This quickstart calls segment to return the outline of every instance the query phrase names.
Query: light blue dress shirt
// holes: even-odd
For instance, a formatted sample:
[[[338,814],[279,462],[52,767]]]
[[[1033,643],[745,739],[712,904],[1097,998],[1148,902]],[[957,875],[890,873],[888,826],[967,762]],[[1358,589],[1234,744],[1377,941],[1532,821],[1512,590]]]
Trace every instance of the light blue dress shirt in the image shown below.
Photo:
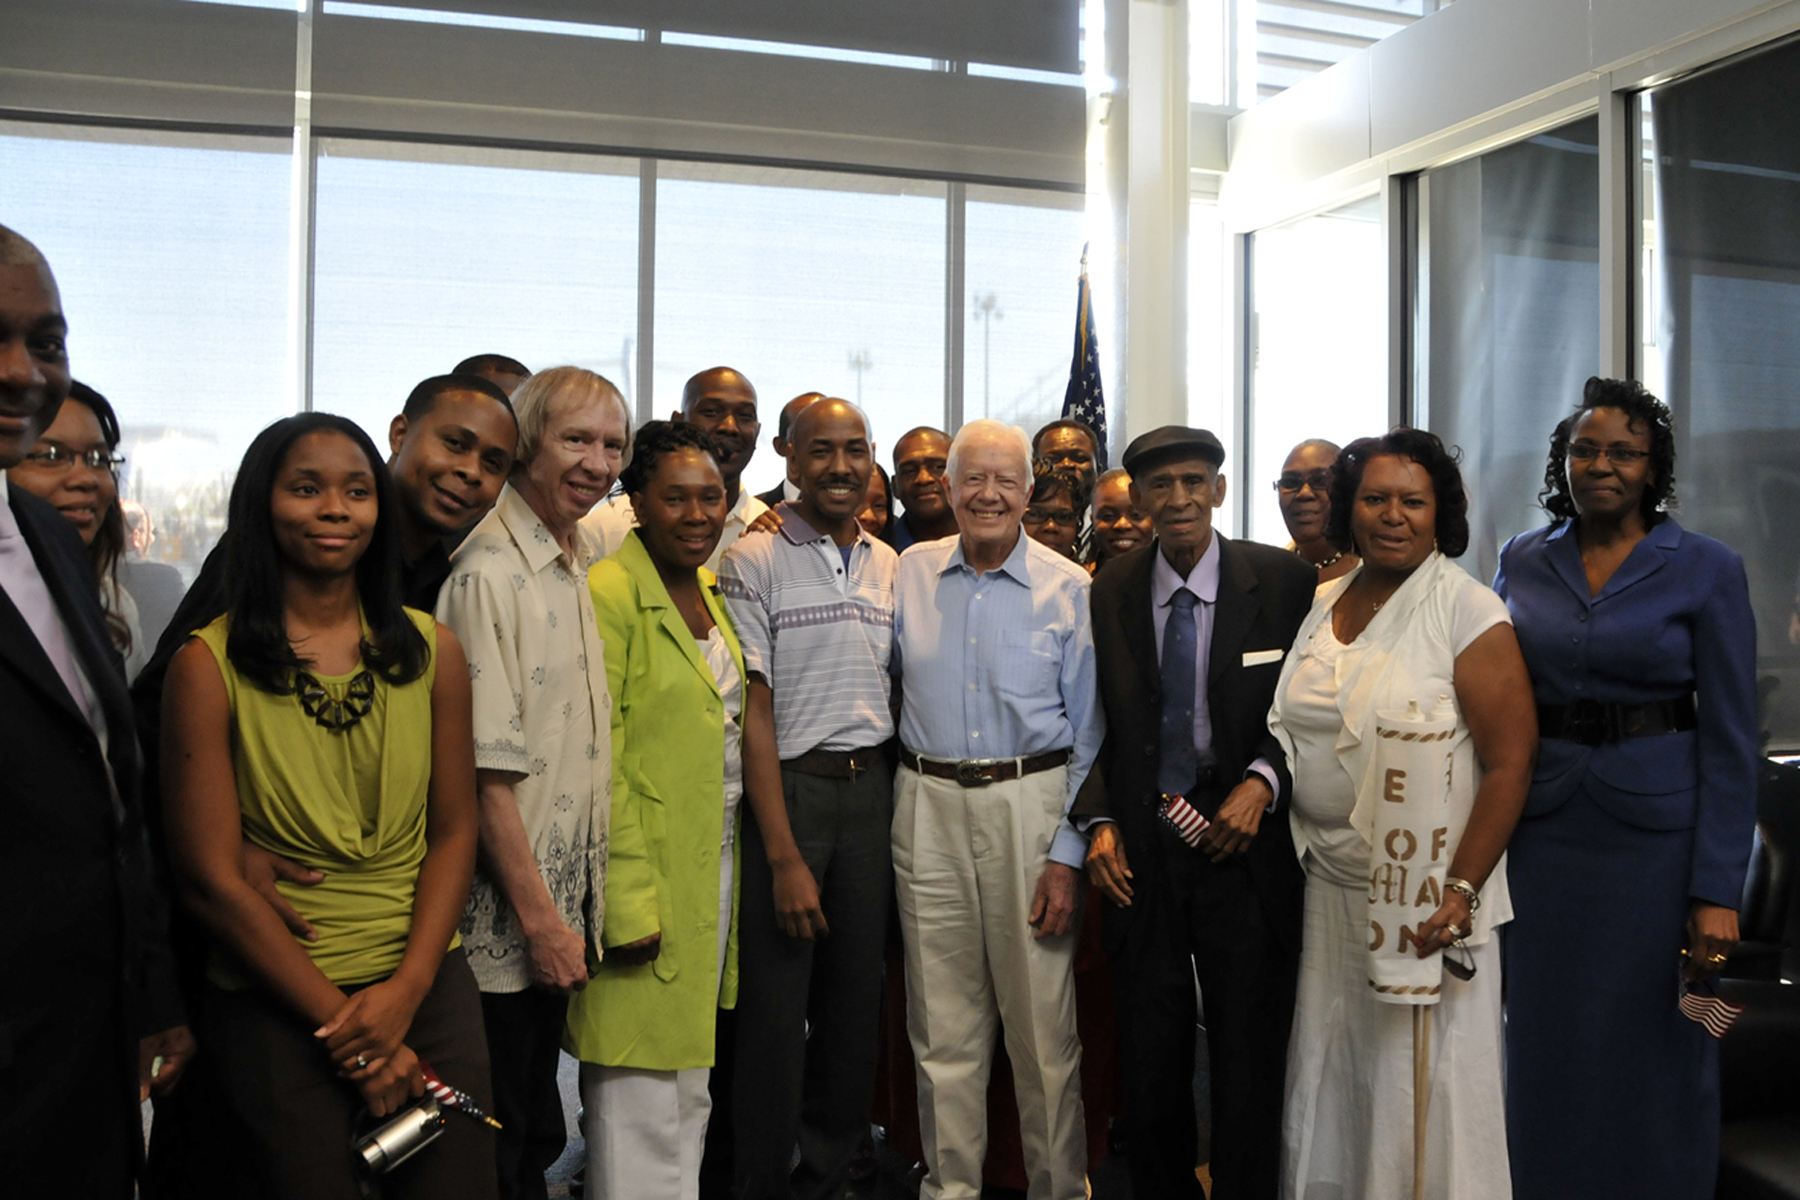
[[[960,537],[918,544],[901,555],[895,586],[896,606],[893,661],[902,681],[901,742],[910,750],[929,757],[957,760],[1025,757],[1070,748],[1064,821],[1052,843],[1050,860],[1079,869],[1085,861],[1086,840],[1066,821],[1067,810],[1093,764],[1104,735],[1104,718],[1098,702],[1095,655],[1089,611],[1089,577],[1081,567],[1021,534],[1002,566],[980,575],[965,562]]]

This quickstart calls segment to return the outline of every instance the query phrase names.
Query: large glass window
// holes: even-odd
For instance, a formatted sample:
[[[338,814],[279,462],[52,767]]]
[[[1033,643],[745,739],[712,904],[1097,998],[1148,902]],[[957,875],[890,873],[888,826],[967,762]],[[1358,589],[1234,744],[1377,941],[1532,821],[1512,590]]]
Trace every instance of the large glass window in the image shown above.
[[[1546,520],[1537,503],[1551,428],[1580,399],[1582,384],[1599,366],[1598,121],[1593,116],[1485,155],[1425,173],[1419,180],[1423,269],[1416,317],[1421,403],[1427,427],[1466,452],[1462,468],[1471,496],[1471,547],[1462,564],[1478,578],[1491,581],[1505,540]]]
[[[814,390],[855,400],[867,410],[884,458],[898,435],[918,424],[942,424],[944,417],[946,187],[943,183],[774,169],[664,162],[658,169],[654,400],[659,414],[676,407],[686,378],[710,366],[727,365],[742,370],[757,388],[768,433],[782,404],[795,395]],[[770,489],[784,474],[765,442],[745,473],[752,491]]]
[[[355,418],[385,448],[387,426],[414,385],[475,353],[506,353],[534,369],[571,363],[598,371],[619,385],[631,401],[636,360],[639,179],[636,159],[389,144],[327,139],[317,144],[312,407]]]
[[[1248,500],[1248,538],[1281,546],[1289,541],[1272,484],[1292,447],[1305,439],[1324,438],[1339,444],[1386,429],[1388,415],[1385,264],[1378,197],[1369,197],[1321,214],[1255,233],[1250,240],[1250,416],[1247,433],[1248,461],[1234,470],[1228,461],[1225,474]]]
[[[989,417],[1023,426],[1029,434],[1059,415],[1069,377],[1077,315],[1078,283],[1084,236],[1083,196],[970,186],[967,190],[965,217],[965,256],[964,411],[965,420]]]
[[[118,412],[123,430],[121,496],[145,505],[154,530],[147,557],[174,565],[190,580],[224,525],[226,497],[243,451],[258,430],[287,412],[290,144],[286,139],[180,134],[0,122],[0,220],[38,244],[54,268],[69,323],[72,374],[107,396]]]
[[[1644,333],[1659,348],[1665,397],[1675,414],[1679,519],[1685,527],[1721,539],[1744,556],[1758,625],[1759,687],[1765,699],[1764,722],[1776,750],[1800,748],[1800,521],[1800,353],[1800,146],[1800,44],[1790,44],[1659,90],[1652,96],[1655,184],[1648,292],[1655,296],[1656,330]]]

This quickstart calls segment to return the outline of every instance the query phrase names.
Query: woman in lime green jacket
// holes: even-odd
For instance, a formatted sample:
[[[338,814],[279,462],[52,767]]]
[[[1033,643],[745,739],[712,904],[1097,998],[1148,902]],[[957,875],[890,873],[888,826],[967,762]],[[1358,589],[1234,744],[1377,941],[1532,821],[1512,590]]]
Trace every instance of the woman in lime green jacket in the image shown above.
[[[680,1200],[697,1194],[702,1143],[710,1109],[708,1091],[717,1009],[736,1004],[735,849],[741,778],[739,747],[745,676],[741,651],[711,573],[703,568],[722,531],[728,504],[711,437],[692,426],[650,421],[637,434],[632,461],[620,476],[639,524],[615,554],[592,567],[589,578],[613,701],[613,802],[603,930],[604,962],[568,1008],[568,1048],[580,1060],[590,1194],[597,1200]]]

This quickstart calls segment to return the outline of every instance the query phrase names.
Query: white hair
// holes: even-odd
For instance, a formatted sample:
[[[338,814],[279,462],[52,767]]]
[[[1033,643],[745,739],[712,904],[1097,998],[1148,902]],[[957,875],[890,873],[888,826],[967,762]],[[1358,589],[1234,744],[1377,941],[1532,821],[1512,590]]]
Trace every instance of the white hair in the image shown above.
[[[1022,476],[1030,480],[1033,460],[1031,440],[1023,428],[992,419],[979,419],[963,424],[954,437],[947,455],[946,477],[950,487],[954,488],[959,474],[958,467],[963,452],[969,444],[979,441],[995,441],[1014,444],[1018,453]]]

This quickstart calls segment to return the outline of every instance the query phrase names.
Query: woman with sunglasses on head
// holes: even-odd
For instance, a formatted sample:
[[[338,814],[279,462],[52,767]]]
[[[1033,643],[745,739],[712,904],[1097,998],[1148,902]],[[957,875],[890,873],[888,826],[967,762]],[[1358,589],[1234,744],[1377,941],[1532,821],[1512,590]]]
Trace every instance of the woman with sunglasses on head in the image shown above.
[[[1707,989],[1736,944],[1738,906],[1752,844],[1758,777],[1754,621],[1742,559],[1724,544],[1685,530],[1673,519],[1675,439],[1669,410],[1636,382],[1590,378],[1577,408],[1552,433],[1541,501],[1552,524],[1514,538],[1502,549],[1496,587],[1510,609],[1532,678],[1542,741],[1532,787],[1509,854],[1516,918],[1506,937],[1508,1117],[1515,1191],[1538,1200],[1606,1195],[1689,1200],[1714,1194],[1720,1120],[1717,1040],[1677,1008],[1682,981]]]
[[[1388,926],[1384,942],[1397,954],[1445,957],[1435,1003],[1427,1007],[1431,1058],[1423,1194],[1453,1200],[1509,1198],[1503,1095],[1500,962],[1494,933],[1510,916],[1504,853],[1528,786],[1535,741],[1529,682],[1505,607],[1496,595],[1453,562],[1468,546],[1467,497],[1454,455],[1431,433],[1403,428],[1346,446],[1333,475],[1328,537],[1335,547],[1360,552],[1360,566],[1321,589],[1282,666],[1269,721],[1292,769],[1290,825],[1306,880],[1298,994],[1288,1061],[1281,1196],[1286,1200],[1413,1195],[1414,1182],[1414,1053],[1419,1042],[1411,1004],[1377,1000],[1371,903],[1385,864],[1404,853],[1415,884],[1399,883],[1403,903],[1419,903],[1416,928]],[[1378,723],[1416,702],[1421,713],[1450,715],[1447,818],[1435,837],[1398,832],[1432,844],[1425,855],[1401,850],[1395,832],[1375,836],[1395,808],[1393,741],[1378,734]],[[1427,872],[1433,862],[1447,867],[1441,882]],[[1391,958],[1380,963],[1384,974],[1405,966]],[[1388,987],[1390,998],[1418,994]]]
[[[340,416],[306,414],[277,421],[252,441],[230,498],[224,614],[201,629],[173,656],[165,685],[162,766],[166,835],[182,898],[215,939],[200,1039],[245,1130],[259,1179],[234,1181],[235,1193],[307,1200],[361,1196],[349,1145],[361,1122],[379,1123],[425,1094],[428,1069],[490,1108],[488,1059],[478,992],[456,933],[474,866],[477,824],[469,673],[455,635],[400,602],[394,492],[385,465],[365,432]],[[443,1136],[382,1178],[383,1196],[492,1198],[497,1192],[493,1136],[473,1120],[451,1114]],[[244,878],[244,839],[323,875],[317,884],[278,886],[317,936],[301,941]]]
[[[1282,517],[1291,539],[1289,548],[1319,570],[1321,584],[1329,583],[1349,573],[1360,562],[1354,549],[1343,549],[1332,545],[1327,536],[1331,507],[1331,477],[1341,448],[1326,439],[1310,439],[1295,446],[1288,456],[1274,485]]]
[[[100,584],[100,597],[111,638],[125,661],[126,680],[134,678],[154,649],[141,632],[137,605],[119,581],[119,569],[127,539],[119,498],[117,473],[124,460],[117,452],[121,434],[116,414],[106,398],[79,381],[72,383],[67,401],[20,464],[8,471],[8,481],[51,503],[71,523],[87,548]]]

